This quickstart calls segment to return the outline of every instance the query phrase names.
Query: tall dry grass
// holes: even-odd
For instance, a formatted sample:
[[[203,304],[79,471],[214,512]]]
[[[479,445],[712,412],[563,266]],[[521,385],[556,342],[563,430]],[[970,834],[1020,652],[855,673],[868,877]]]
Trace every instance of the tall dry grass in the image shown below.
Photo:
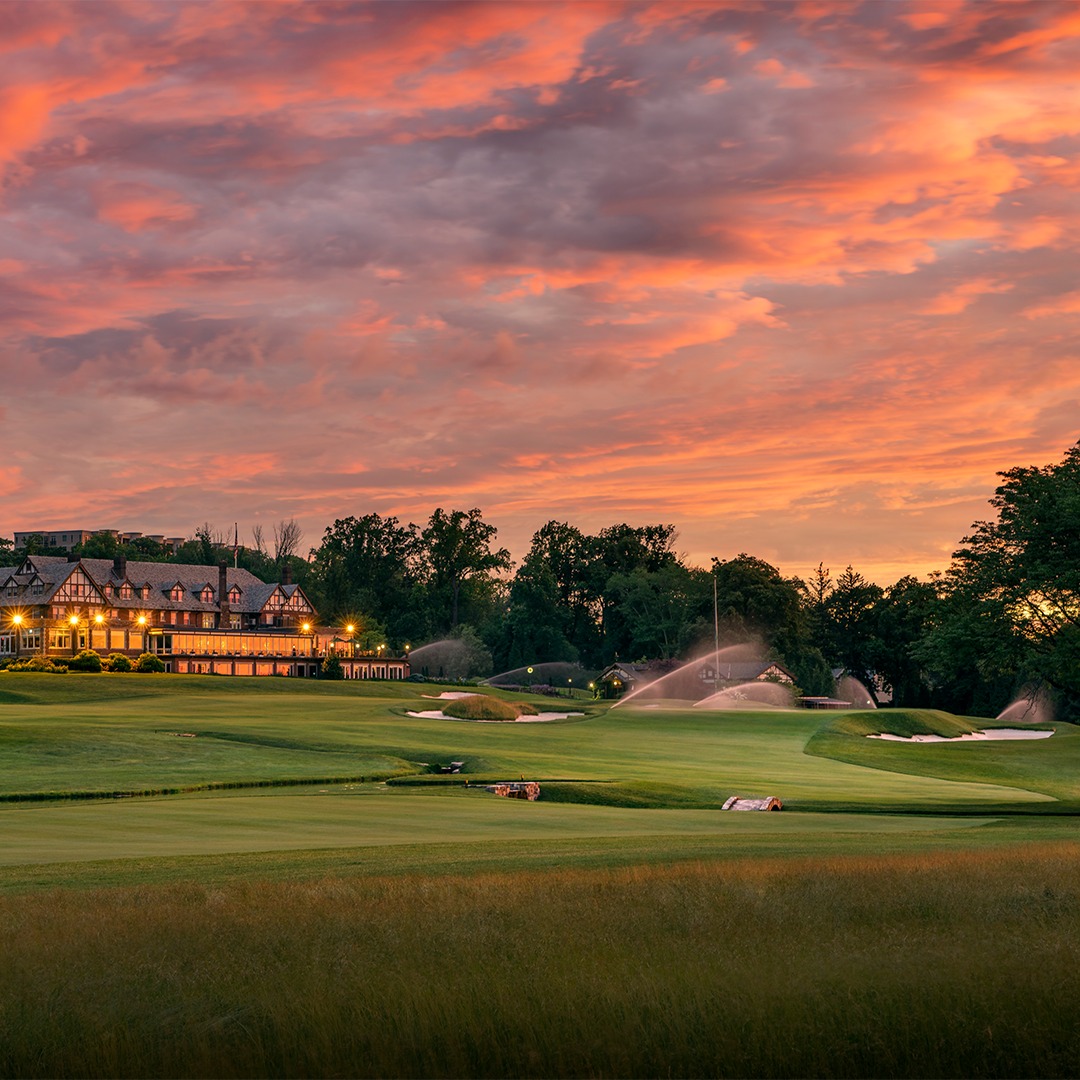
[[[1035,851],[685,866],[445,878],[350,879],[56,892],[0,898],[0,1074],[11,1076],[1051,1076],[1080,1074],[1080,1026],[1075,1021],[1080,983],[1080,844]]]

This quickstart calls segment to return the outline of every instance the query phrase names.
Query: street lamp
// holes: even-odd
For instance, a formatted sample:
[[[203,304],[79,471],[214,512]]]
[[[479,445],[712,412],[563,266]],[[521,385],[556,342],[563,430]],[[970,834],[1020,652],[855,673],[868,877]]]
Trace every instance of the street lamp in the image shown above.
[[[13,615],[11,621],[14,632],[16,661],[18,660],[21,652],[21,646],[22,626],[25,618],[22,615],[17,613]]]
[[[71,646],[72,656],[75,656],[78,651],[78,628],[80,620],[78,615],[73,614],[68,618],[68,622],[71,629]]]

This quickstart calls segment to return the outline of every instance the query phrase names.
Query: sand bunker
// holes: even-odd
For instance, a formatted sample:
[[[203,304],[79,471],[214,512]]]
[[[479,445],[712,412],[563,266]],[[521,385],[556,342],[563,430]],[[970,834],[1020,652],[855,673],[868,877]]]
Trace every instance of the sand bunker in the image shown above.
[[[542,722],[584,716],[584,713],[576,712],[548,712],[531,715],[523,715],[514,720],[473,720],[449,716],[438,710],[417,712],[407,712],[408,716],[417,718],[451,720],[469,723],[483,723],[502,724]]]
[[[955,743],[973,741],[989,741],[1048,738],[1053,735],[1054,731],[1024,729],[996,728],[983,731],[977,731],[954,737],[948,737],[931,734],[919,734],[908,737],[886,733],[868,735],[869,738],[910,743]]]

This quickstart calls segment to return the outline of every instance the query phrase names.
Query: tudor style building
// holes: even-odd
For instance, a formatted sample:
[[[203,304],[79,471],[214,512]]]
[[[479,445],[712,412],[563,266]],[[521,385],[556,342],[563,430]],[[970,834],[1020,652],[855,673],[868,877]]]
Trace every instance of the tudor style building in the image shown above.
[[[315,610],[301,588],[287,578],[278,584],[266,584],[245,569],[133,561],[120,554],[115,560],[68,557],[27,556],[18,567],[0,568],[0,656],[42,655],[68,658],[86,647],[105,655],[118,651],[133,658],[146,651],[160,656],[168,671],[179,673],[318,676],[324,657],[332,652],[340,658],[346,678],[405,678],[409,673],[407,659],[359,652],[349,634],[315,625]]]

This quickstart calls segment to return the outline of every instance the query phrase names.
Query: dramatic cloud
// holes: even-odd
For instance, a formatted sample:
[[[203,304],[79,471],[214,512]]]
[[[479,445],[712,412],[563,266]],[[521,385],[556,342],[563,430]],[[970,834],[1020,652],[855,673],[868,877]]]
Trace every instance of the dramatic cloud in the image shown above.
[[[681,549],[698,562],[747,550],[793,573],[851,562],[880,581],[941,568],[993,489],[996,469],[1055,460],[1080,434],[1076,241],[1080,228],[1080,9],[1072,2],[601,2],[583,3],[38,3],[0,6],[0,350],[6,531],[63,525],[183,533],[204,521],[250,526],[296,515],[313,543],[333,518],[375,510],[421,520],[436,506],[481,506],[517,555],[549,517],[595,529],[619,520],[677,523]]]

